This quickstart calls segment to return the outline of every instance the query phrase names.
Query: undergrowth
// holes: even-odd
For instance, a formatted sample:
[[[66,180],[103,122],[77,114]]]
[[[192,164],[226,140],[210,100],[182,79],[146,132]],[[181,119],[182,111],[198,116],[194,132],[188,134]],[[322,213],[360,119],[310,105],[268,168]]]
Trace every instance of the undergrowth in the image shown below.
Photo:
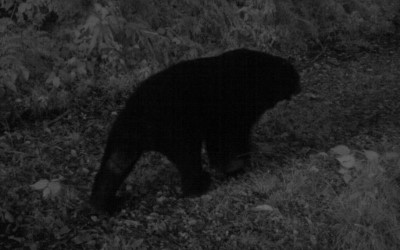
[[[75,97],[88,98],[88,93],[94,89],[104,89],[105,92],[120,79],[130,77],[130,84],[142,80],[155,71],[181,60],[196,58],[203,55],[215,55],[229,48],[248,47],[285,55],[302,53],[331,44],[370,48],[367,37],[395,31],[394,22],[400,3],[394,0],[376,1],[359,0],[347,1],[332,0],[316,1],[311,0],[295,1],[288,0],[248,1],[199,1],[189,0],[174,2],[116,0],[112,1],[89,1],[7,0],[3,0],[0,8],[3,18],[0,19],[0,88],[1,106],[0,119],[2,130],[11,128],[28,118],[33,120],[46,116],[53,117],[64,111],[76,101]]]

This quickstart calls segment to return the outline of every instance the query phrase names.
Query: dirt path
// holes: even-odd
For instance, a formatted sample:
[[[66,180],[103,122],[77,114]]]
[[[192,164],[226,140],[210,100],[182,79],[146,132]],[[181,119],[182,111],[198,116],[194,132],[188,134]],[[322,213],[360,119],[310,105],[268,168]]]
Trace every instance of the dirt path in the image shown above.
[[[314,150],[323,150],[339,144],[345,144],[359,148],[377,149],[381,146],[395,145],[400,146],[400,42],[393,41],[390,45],[383,47],[378,47],[375,52],[365,52],[353,53],[351,60],[343,60],[339,54],[332,54],[323,58],[302,72],[304,93],[288,107],[275,109],[261,127],[261,139],[265,134],[265,140],[275,144],[282,143],[282,133],[286,136],[287,142],[291,148],[295,147],[297,153],[299,148],[309,147]]]

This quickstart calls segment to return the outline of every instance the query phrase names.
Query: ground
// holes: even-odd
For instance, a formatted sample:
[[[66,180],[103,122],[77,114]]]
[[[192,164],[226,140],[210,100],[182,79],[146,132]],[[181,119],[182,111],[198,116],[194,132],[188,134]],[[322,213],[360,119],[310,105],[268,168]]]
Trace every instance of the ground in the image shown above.
[[[346,181],[339,171],[339,164],[329,150],[338,145],[345,145],[361,154],[367,150],[381,154],[400,151],[400,48],[398,39],[370,46],[368,51],[327,52],[301,71],[304,92],[292,102],[280,105],[266,114],[255,131],[254,140],[259,149],[253,156],[253,167],[247,174],[235,180],[223,181],[217,179],[213,192],[194,199],[178,199],[176,188],[180,182],[164,158],[157,155],[143,158],[139,167],[131,177],[144,183],[129,181],[125,188],[132,198],[117,217],[111,219],[88,214],[85,208],[94,174],[98,166],[104,143],[104,137],[111,119],[110,110],[97,111],[91,106],[72,111],[46,128],[41,124],[32,128],[8,133],[0,137],[0,198],[0,242],[5,248],[28,247],[32,249],[114,249],[118,248],[143,249],[312,249],[348,248],[355,245],[362,249],[378,247],[380,242],[393,249],[400,248],[398,233],[398,212],[392,209],[393,196],[382,191],[396,189],[394,181],[389,187],[381,187],[380,181],[357,184],[361,179],[353,176],[354,180]],[[369,221],[351,221],[356,216],[350,212],[365,213],[357,207],[357,200],[366,193],[369,201],[378,200],[379,218],[367,217]],[[34,190],[29,186],[41,179],[49,179],[48,188]],[[378,163],[389,173],[397,163],[390,164],[390,157]],[[55,196],[45,199],[42,195],[53,191]],[[61,193],[50,187],[61,184]],[[376,239],[374,245],[364,245],[371,239]],[[159,188],[153,189],[147,183],[156,183]],[[350,238],[363,239],[353,243]],[[382,174],[381,178],[391,178]]]

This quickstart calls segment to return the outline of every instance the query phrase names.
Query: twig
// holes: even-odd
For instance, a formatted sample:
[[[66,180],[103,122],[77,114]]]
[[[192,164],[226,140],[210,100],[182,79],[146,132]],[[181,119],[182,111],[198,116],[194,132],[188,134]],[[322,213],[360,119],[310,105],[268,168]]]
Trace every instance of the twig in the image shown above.
[[[65,112],[54,119],[48,122],[47,125],[48,127],[55,123],[64,117],[69,113],[69,110],[65,111]]]

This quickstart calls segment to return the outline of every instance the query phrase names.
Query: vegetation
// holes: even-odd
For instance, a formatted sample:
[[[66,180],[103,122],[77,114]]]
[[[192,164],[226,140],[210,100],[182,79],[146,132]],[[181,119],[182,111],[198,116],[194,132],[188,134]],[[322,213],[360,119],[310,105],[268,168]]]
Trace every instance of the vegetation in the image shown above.
[[[399,87],[400,73],[400,2],[396,0],[264,0],[167,1],[139,0],[90,1],[86,0],[0,0],[0,249],[125,249],[267,249],[271,248],[290,249],[400,249],[399,207],[400,123]],[[121,192],[129,198],[124,210],[114,219],[93,215],[86,205],[93,177],[96,172],[110,122],[136,84],[153,73],[177,61],[211,55],[237,47],[253,48],[293,58],[302,75],[304,92],[299,97],[268,112],[255,130],[254,140],[258,150],[252,157],[252,166],[245,175],[233,180],[221,180],[216,175],[212,192],[199,198],[179,199],[178,180],[175,171],[163,157],[153,154],[145,156]]]

